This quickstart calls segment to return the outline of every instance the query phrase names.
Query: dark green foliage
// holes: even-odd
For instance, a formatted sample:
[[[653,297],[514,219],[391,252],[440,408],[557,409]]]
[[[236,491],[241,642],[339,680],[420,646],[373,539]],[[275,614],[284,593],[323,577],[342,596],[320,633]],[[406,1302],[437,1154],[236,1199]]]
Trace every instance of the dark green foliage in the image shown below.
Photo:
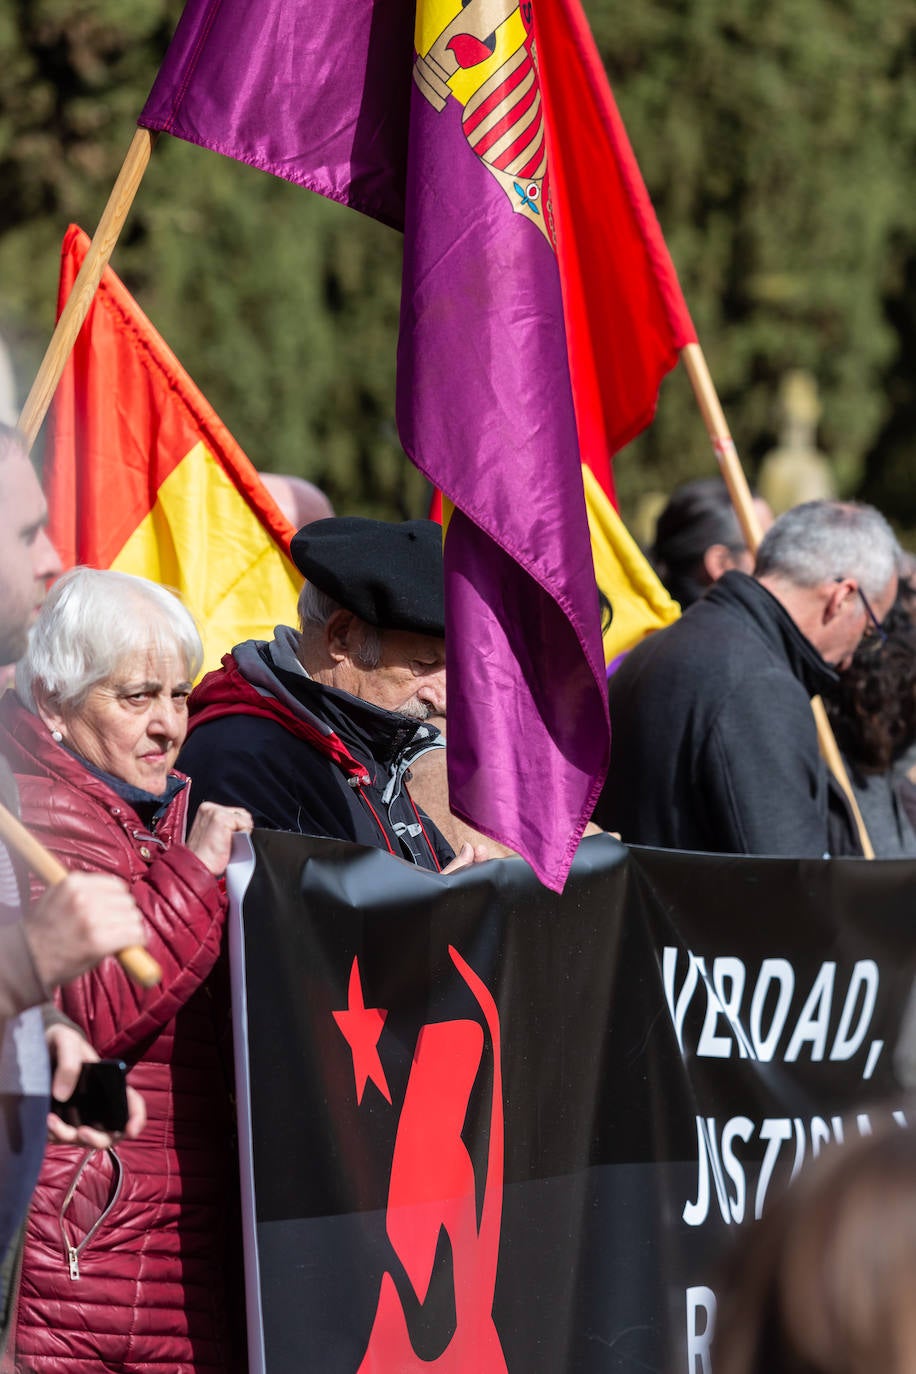
[[[913,358],[901,367],[908,318],[913,348],[914,302],[900,299],[907,262],[916,263],[916,199],[908,189],[916,137],[916,9],[898,0],[772,0],[766,7],[743,0],[692,0],[624,6],[593,0],[593,24],[622,112],[661,220],[740,452],[750,470],[775,440],[774,403],[780,376],[791,367],[807,367],[817,379],[825,408],[819,441],[832,460],[841,492],[857,492],[864,465],[895,405],[902,405]],[[666,385],[656,426],[617,463],[618,478],[625,498],[650,485],[663,488],[714,465],[683,378]],[[889,513],[910,524],[916,516],[915,492],[907,508],[888,501]],[[901,439],[900,464],[916,457],[912,427]],[[892,396],[888,383],[896,368],[900,395]],[[875,451],[868,466],[881,470],[882,454]]]
[[[394,425],[394,376],[400,289],[401,239],[395,232],[279,180],[175,140],[159,140],[112,263],[257,466],[300,473],[325,487],[338,509],[381,515],[417,515],[428,507],[427,485],[401,452]],[[93,232],[133,132],[133,127],[182,5],[172,0],[17,0],[0,0],[0,290],[0,330],[12,348],[21,394],[30,384],[53,326],[60,241],[70,219]]]
[[[585,0],[593,26],[741,453],[749,470],[776,440],[774,410],[779,379],[788,368],[807,367],[817,378],[825,411],[819,436],[844,492],[864,491],[906,527],[916,526],[916,485],[907,479],[916,454],[916,200],[909,186],[916,142],[916,7],[904,0],[774,0],[762,7],[747,0]],[[257,465],[302,473],[326,487],[340,510],[413,515],[425,509],[425,485],[401,455],[394,428],[394,376],[401,246],[397,234],[303,191],[192,147],[162,138],[113,263]],[[27,390],[52,327],[60,237],[70,219],[93,231],[177,15],[178,0],[0,0],[0,329],[13,347],[21,391]],[[617,460],[625,513],[640,494],[713,469],[712,456],[685,379],[678,373],[665,384],[657,424]]]

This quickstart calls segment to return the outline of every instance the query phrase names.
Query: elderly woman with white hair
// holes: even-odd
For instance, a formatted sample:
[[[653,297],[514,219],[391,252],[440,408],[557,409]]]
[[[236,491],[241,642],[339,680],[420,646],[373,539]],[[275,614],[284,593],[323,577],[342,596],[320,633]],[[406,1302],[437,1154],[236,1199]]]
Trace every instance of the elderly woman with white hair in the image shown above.
[[[203,653],[192,618],[171,593],[140,578],[78,567],[58,580],[44,604],[16,676],[16,692],[0,701],[0,746],[18,778],[24,822],[67,868],[114,874],[127,881],[147,925],[148,949],[164,971],[155,990],[140,990],[111,959],[60,991],[61,1005],[103,1056],[127,1061],[132,1085],[145,1096],[149,1121],[143,1135],[104,1152],[59,1146],[48,1153],[34,1199],[25,1246],[16,1346],[16,1368],[36,1374],[73,1374],[73,1370],[169,1370],[169,1374],[220,1374],[245,1367],[239,1317],[238,1189],[233,1140],[228,988],[221,951],[226,905],[222,882],[234,832],[251,828],[249,813],[204,802],[185,841],[189,780],[172,768],[186,731],[187,699]]]

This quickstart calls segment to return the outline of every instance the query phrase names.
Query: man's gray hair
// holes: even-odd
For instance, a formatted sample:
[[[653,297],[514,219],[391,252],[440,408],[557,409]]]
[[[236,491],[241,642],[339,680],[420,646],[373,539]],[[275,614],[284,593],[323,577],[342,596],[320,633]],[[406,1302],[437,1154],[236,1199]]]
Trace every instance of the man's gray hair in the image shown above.
[[[54,703],[71,708],[80,706],[93,686],[110,678],[127,657],[150,650],[171,652],[186,666],[189,679],[194,680],[203,662],[203,648],[193,617],[172,592],[145,579],[120,572],[76,567],[56,580],[29,635],[28,651],[16,667],[16,689],[24,704],[34,712],[37,708],[33,689],[39,685]]]
[[[897,571],[903,553],[887,520],[873,507],[861,503],[817,500],[798,505],[779,517],[766,534],[757,551],[755,577],[778,576],[800,587],[814,587],[830,580],[853,577],[868,598],[880,596]]]
[[[337,610],[342,609],[339,603],[319,589],[315,584],[305,580],[298,599],[297,607],[300,629],[305,630],[307,626],[323,627]]]
[[[347,608],[306,580],[300,593],[297,606],[300,629],[304,632],[310,627],[323,628],[336,612]],[[381,659],[381,631],[356,617],[362,628],[362,638],[356,658],[362,667],[371,670],[378,666]]]

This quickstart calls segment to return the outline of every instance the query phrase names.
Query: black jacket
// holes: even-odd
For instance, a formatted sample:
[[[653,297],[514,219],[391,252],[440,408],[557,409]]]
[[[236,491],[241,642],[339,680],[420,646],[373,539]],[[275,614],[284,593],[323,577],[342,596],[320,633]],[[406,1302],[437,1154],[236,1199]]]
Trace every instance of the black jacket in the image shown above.
[[[280,627],[272,644],[249,641],[224,658],[222,668],[206,676],[192,694],[190,732],[179,758],[180,768],[191,776],[191,812],[204,800],[247,807],[257,826],[341,839],[385,849],[424,868],[439,869],[453,857],[453,851],[431,820],[414,806],[404,777],[407,761],[439,736],[436,730],[309,679],[294,662],[290,647],[294,633]]]
[[[673,625],[652,635],[632,651],[610,680],[609,695],[613,736],[609,776],[594,816],[600,825],[620,832],[625,842],[696,851],[810,857],[861,852],[842,794],[831,782],[819,752],[809,697],[832,689],[837,676],[775,598],[754,578],[732,570],[720,580]]]

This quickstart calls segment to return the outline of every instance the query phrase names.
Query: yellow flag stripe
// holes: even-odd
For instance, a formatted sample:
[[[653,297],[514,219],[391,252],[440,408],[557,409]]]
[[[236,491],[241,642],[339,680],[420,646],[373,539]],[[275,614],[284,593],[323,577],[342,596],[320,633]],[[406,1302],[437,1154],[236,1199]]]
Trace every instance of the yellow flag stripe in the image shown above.
[[[613,608],[613,622],[604,639],[605,658],[607,663],[631,648],[649,633],[674,621],[680,613],[679,605],[668,594],[591,471],[583,465],[583,477],[596,578],[599,588],[609,599]]]
[[[296,624],[296,602],[302,582],[301,574],[278,546],[206,446],[198,442],[160,486],[155,504],[110,565],[118,570],[149,578],[175,590],[195,617],[204,643],[204,672],[219,665],[220,658],[238,642],[248,638],[270,638],[277,623]]]

